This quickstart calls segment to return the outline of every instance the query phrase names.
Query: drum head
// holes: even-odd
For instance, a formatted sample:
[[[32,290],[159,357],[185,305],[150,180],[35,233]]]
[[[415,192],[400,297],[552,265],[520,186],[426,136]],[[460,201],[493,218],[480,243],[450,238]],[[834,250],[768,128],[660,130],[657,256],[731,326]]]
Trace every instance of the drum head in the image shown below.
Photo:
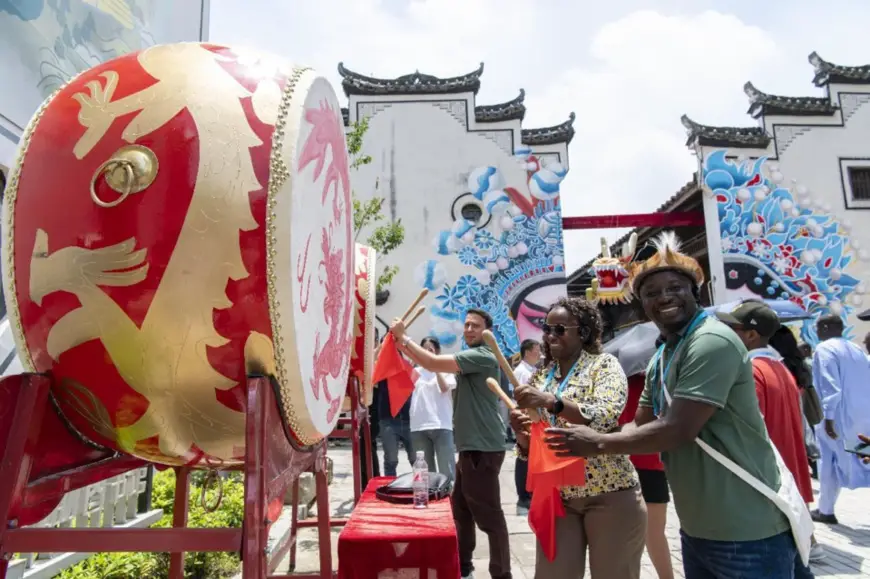
[[[346,391],[353,334],[353,299],[354,291],[352,209],[348,156],[340,106],[331,85],[313,71],[297,69],[288,82],[280,108],[273,143],[273,160],[268,202],[267,223],[269,297],[276,365],[283,413],[292,434],[300,444],[313,444],[330,434],[335,427]]]

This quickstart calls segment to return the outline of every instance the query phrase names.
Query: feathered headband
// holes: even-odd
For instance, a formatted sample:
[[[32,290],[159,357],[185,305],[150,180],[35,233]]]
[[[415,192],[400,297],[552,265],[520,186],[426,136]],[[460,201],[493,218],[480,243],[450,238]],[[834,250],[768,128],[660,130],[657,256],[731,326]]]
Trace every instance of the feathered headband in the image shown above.
[[[690,278],[699,288],[704,282],[704,274],[699,262],[681,251],[681,244],[674,231],[666,231],[651,242],[658,251],[645,261],[633,263],[629,273],[629,285],[636,295],[644,279],[651,274],[663,271],[675,271],[683,274]]]

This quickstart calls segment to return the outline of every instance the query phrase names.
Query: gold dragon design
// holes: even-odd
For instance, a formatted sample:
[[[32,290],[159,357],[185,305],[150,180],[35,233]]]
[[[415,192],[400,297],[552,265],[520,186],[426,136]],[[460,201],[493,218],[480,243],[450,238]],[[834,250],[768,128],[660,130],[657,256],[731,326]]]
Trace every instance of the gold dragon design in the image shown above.
[[[217,372],[207,359],[207,347],[221,347],[229,342],[214,329],[213,311],[233,306],[226,294],[227,282],[249,276],[241,256],[240,233],[258,228],[250,208],[249,193],[263,188],[255,175],[249,148],[263,144],[250,126],[240,100],[252,95],[220,65],[226,58],[195,43],[152,47],[138,54],[139,65],[157,82],[134,94],[113,100],[120,76],[114,70],[102,73],[105,84],[96,79],[72,97],[80,104],[79,123],[87,129],[73,149],[78,160],[86,157],[118,118],[137,112],[124,129],[121,137],[130,144],[165,125],[182,111],[187,111],[197,130],[199,159],[191,201],[173,252],[140,329],[99,286],[132,286],[147,277],[146,248],[135,250],[135,238],[106,248],[65,247],[49,254],[47,233],[39,229],[32,264],[31,297],[37,303],[50,292],[65,291],[74,294],[82,305],[62,317],[49,332],[47,349],[53,360],[76,345],[99,338],[124,381],[149,402],[146,412],[132,424],[116,428],[116,443],[131,452],[137,443],[159,434],[159,450],[168,457],[183,457],[195,443],[206,454],[222,460],[233,460],[240,456],[245,415],[218,402],[215,391],[232,389],[238,382]],[[261,340],[265,337],[252,332],[247,341]]]

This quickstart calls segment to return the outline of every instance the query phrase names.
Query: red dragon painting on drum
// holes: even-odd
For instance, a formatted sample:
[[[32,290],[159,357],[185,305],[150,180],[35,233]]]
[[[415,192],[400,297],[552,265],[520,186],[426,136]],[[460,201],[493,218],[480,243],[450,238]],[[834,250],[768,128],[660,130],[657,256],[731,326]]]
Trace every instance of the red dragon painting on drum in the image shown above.
[[[47,102],[29,126],[4,209],[4,282],[17,344],[26,368],[54,375],[53,399],[68,424],[85,439],[163,464],[217,465],[238,463],[244,456],[243,382],[247,371],[266,371],[277,376],[288,434],[300,444],[313,444],[331,432],[343,394],[350,358],[353,272],[348,163],[337,100],[328,83],[308,69],[296,68],[221,46],[190,43],[155,47],[108,62],[79,76]],[[315,308],[302,307],[294,262],[301,255],[317,267],[305,281]],[[309,245],[296,241],[299,233],[320,241]]]

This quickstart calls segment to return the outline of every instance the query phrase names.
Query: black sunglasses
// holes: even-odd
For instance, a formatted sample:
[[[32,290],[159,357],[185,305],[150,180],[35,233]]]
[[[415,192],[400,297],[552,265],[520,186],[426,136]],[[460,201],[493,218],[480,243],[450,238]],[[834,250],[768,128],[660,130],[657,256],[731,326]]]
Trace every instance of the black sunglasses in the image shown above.
[[[560,324],[551,325],[544,323],[541,327],[543,334],[546,335],[552,334],[560,337],[565,335],[567,329],[576,329],[581,327],[577,325],[567,326]]]

